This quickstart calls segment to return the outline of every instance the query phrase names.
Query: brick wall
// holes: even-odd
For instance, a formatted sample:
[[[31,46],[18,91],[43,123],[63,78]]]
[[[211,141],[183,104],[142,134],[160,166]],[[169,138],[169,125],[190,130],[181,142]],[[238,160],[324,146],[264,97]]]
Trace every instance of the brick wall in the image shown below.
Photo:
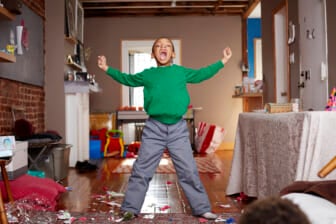
[[[40,132],[44,131],[44,110],[45,106],[44,89],[40,87],[26,84],[14,81],[4,79],[0,79],[0,135],[9,135],[13,133],[13,124],[12,107],[20,107],[24,108],[24,115],[26,119],[32,123],[35,129],[35,132]]]
[[[45,119],[44,115],[45,111],[45,95],[43,87],[39,87],[15,81],[0,78],[0,135],[9,135],[13,134],[13,117],[10,109],[14,106],[18,106],[23,107],[25,111],[24,115],[26,119],[32,123],[35,129],[35,132],[40,132],[44,131],[45,127]],[[27,5],[30,9],[36,13],[44,19],[45,19],[45,0],[23,0],[23,3]]]

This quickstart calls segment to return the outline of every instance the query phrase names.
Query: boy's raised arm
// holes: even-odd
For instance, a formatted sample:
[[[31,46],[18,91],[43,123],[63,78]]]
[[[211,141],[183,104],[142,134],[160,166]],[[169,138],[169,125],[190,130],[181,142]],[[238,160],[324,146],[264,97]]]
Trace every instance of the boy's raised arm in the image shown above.
[[[103,56],[98,56],[98,62],[97,60],[98,67],[104,71],[105,72],[107,71],[108,67],[108,66],[106,62],[106,57],[102,55]]]
[[[230,48],[228,47],[226,47],[223,51],[223,56],[222,60],[223,64],[226,64],[231,57],[232,56],[232,52]]]

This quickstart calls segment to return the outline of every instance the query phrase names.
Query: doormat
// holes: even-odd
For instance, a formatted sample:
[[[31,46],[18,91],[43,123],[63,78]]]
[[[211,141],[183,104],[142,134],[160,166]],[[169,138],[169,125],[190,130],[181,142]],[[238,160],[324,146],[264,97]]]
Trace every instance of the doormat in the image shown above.
[[[196,164],[198,169],[199,173],[220,173],[220,171],[216,164],[216,162],[214,158],[210,157],[195,157]],[[132,168],[134,161],[135,163],[135,158],[127,158],[122,160],[118,166],[111,172],[114,173],[131,173]],[[176,173],[174,166],[172,162],[171,158],[162,158],[158,167],[156,171],[156,173]]]

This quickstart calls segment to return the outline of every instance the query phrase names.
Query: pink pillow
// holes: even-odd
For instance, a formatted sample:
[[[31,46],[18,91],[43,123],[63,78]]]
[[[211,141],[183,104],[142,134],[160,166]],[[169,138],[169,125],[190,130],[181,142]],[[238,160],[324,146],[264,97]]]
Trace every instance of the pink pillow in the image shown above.
[[[61,192],[62,193],[66,191],[65,187],[59,184],[53,180],[49,178],[40,178],[26,174],[14,180],[8,181],[10,182],[10,186],[14,200],[17,200],[34,193],[43,197],[51,201],[56,201]],[[2,194],[3,200],[9,200],[4,186],[4,182],[0,180],[0,187]]]
[[[14,126],[14,133],[17,139],[22,140],[24,140],[30,138],[34,133],[34,128],[32,124],[32,123],[25,119],[18,119],[20,120],[16,120]]]

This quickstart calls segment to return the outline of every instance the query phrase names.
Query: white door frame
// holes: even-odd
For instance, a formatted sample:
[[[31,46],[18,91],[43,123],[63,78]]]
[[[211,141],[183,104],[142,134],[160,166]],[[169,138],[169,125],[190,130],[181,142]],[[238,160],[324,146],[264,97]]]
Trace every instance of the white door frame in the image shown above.
[[[274,70],[275,101],[277,103],[285,103],[289,102],[290,97],[289,76],[289,59],[287,39],[288,35],[288,9],[287,0],[286,0],[281,3],[278,9],[273,12],[274,46],[274,66],[275,72]]]

